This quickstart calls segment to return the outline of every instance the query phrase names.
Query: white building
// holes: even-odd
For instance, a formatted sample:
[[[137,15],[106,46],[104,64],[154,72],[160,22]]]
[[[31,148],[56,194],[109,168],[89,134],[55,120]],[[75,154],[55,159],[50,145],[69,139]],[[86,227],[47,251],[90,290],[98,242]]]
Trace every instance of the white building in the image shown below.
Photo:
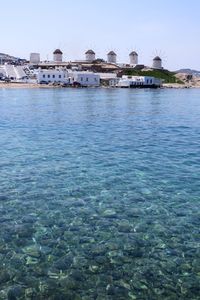
[[[124,75],[119,81],[117,85],[117,87],[126,88],[153,88],[160,87],[162,84],[162,80],[158,79],[154,77],[148,76],[130,76]]]
[[[130,64],[131,65],[137,65],[138,63],[138,54],[134,51],[133,51],[129,54]]]
[[[86,61],[91,62],[95,60],[95,52],[93,50],[89,50],[85,52],[85,57]]]
[[[61,50],[60,49],[56,49],[53,53],[53,61],[56,62],[62,62],[62,58],[63,54]]]
[[[119,80],[119,78],[118,78],[116,73],[103,73],[99,72],[101,73],[95,73],[100,76],[100,80],[102,84],[109,86],[115,87],[117,84]]]
[[[37,83],[60,83],[69,84],[69,78],[68,71],[65,69],[43,69],[39,68],[37,74]]]
[[[117,57],[117,56],[115,52],[114,51],[110,51],[107,55],[107,62],[110,63],[115,63],[116,65]]]
[[[69,74],[70,84],[74,85],[77,84],[84,87],[98,87],[100,84],[100,76],[97,74],[90,72],[76,72],[78,71],[71,72],[69,70]]]
[[[30,56],[30,63],[32,64],[36,64],[40,63],[40,54],[38,53],[31,53]]]
[[[12,81],[17,82],[28,82],[32,73],[30,72],[32,72],[27,65],[25,66],[17,66],[9,64],[4,64],[1,68],[3,71],[4,77],[5,77]]]
[[[153,63],[152,68],[155,69],[162,69],[162,61],[160,57],[158,56],[157,56],[153,59]]]

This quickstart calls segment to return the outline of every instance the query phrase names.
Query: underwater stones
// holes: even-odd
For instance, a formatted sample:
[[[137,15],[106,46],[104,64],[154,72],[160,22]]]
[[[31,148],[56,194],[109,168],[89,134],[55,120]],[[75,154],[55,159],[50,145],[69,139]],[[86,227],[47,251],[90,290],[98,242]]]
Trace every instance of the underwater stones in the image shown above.
[[[36,245],[30,245],[32,246],[27,246],[27,247],[23,249],[23,252],[27,255],[34,258],[40,258],[41,254],[41,250],[40,247],[39,247]]]
[[[3,284],[9,281],[10,279],[10,275],[6,269],[1,269],[0,272],[0,284]]]
[[[33,224],[19,224],[21,225],[16,225],[14,229],[14,231],[17,236],[17,237],[22,238],[31,238],[33,234],[35,231],[32,225]]]
[[[7,289],[5,289],[1,288],[0,293],[0,299],[3,300],[8,300],[7,295]]]
[[[79,282],[81,281],[76,280],[73,278],[67,276],[62,278],[59,281],[59,285],[65,289],[66,290],[74,290],[74,291],[78,289],[79,288],[81,283]]]
[[[51,289],[50,289],[48,284],[44,282],[40,282],[39,285],[38,289],[39,288],[40,295],[44,297],[45,298],[49,296],[51,292]]]
[[[70,240],[74,237],[74,233],[71,231],[65,231],[63,235],[64,240],[66,240],[66,241]]]
[[[124,220],[120,220],[118,223],[118,231],[120,232],[129,233],[131,230],[131,226],[129,222],[130,221]]]
[[[121,279],[118,284],[119,284],[119,286],[124,288],[128,290],[131,290],[131,287],[129,283],[124,281],[125,280]]]
[[[0,202],[2,202],[9,201],[9,197],[5,195],[1,194],[0,195]]]
[[[118,243],[114,241],[109,241],[111,242],[107,242],[106,245],[109,250],[118,250],[120,247],[119,243]]]
[[[47,276],[50,277],[48,278],[52,280],[56,280],[59,279],[61,277],[65,276],[62,272],[62,271],[52,268],[49,270],[48,269]]]
[[[27,256],[26,259],[26,265],[34,265],[39,263],[39,260],[38,259],[33,257]]]
[[[153,194],[152,193],[150,189],[146,188],[142,188],[141,191],[142,194],[146,196]]]
[[[114,223],[114,222],[112,221],[116,219],[108,218],[102,218],[104,219],[97,220],[95,223],[95,225],[105,230],[110,231],[111,227],[113,227]]]
[[[75,291],[70,290],[68,291],[64,291],[62,292],[60,291],[51,298],[47,299],[50,300],[84,300],[83,298],[78,295]]]
[[[27,240],[24,238],[18,238],[15,242],[16,246],[19,247],[23,247],[27,244]]]
[[[185,295],[191,295],[193,298],[191,299],[198,299],[200,298],[195,298],[196,297],[194,296],[199,297],[200,293],[200,278],[199,278],[196,276],[192,277],[189,275],[184,278],[182,278],[183,282],[181,282],[179,281],[181,285],[180,287],[181,289],[181,293]],[[192,298],[187,298],[190,299]]]
[[[63,257],[57,260],[53,265],[54,268],[59,270],[63,270],[63,271],[67,269],[72,265],[73,261],[73,256],[69,254],[68,254]]]
[[[105,209],[107,210],[103,211],[102,216],[106,218],[115,218],[117,214],[115,210],[113,209]]]
[[[114,266],[113,267],[123,268],[124,265],[127,261],[125,256],[121,255],[114,255],[110,253],[109,252],[110,260],[110,264]],[[121,279],[121,276],[120,277]]]
[[[77,269],[73,270],[72,271],[70,274],[70,277],[75,280],[79,281],[83,281],[85,277],[83,273],[84,272],[82,272]]]
[[[37,217],[33,215],[26,215],[28,216],[23,216],[22,218],[22,222],[28,224],[35,223],[37,221]]]
[[[8,250],[7,246],[6,246],[4,241],[1,240],[0,243],[0,253],[3,254],[7,254]]]
[[[108,261],[107,257],[103,256],[97,256],[95,259],[95,261],[97,264],[104,265],[107,263],[108,263]]]
[[[167,247],[167,246],[162,240],[158,240],[157,243],[158,244],[154,247],[157,249],[166,249]]]
[[[89,267],[89,271],[91,271],[93,273],[98,273],[99,271],[99,266],[97,265],[90,265]]]
[[[93,247],[92,248],[90,251],[90,253],[94,256],[101,255],[106,253],[107,249],[106,245],[102,244],[104,245],[96,245]]]
[[[129,208],[127,212],[127,216],[130,217],[138,218],[139,217],[143,214],[143,211],[141,209],[135,208]]]
[[[81,225],[71,224],[70,225],[69,230],[73,232],[79,232],[81,230],[82,226]]]
[[[141,222],[137,224],[134,228],[134,232],[140,233],[144,233],[148,232],[149,227],[147,223],[143,222]]]
[[[132,283],[132,287],[136,290],[141,291],[147,291],[148,289],[148,287],[145,280],[140,280],[142,281],[135,279],[134,280]]]
[[[128,299],[128,294],[129,290],[123,286],[121,286],[109,285],[111,284],[107,285],[106,290],[108,295],[116,298],[117,299]]]
[[[8,300],[16,300],[22,296],[23,292],[23,290],[21,286],[17,285],[12,287],[11,287],[8,292],[7,296]]]
[[[198,274],[200,278],[200,258],[197,258],[193,260],[192,263],[192,267],[194,272],[197,273],[198,273]]]
[[[123,257],[123,252],[120,250],[111,250],[113,251],[109,251],[108,254],[109,257]]]
[[[144,254],[143,250],[139,247],[135,246],[137,247],[131,247],[125,250],[126,254],[131,257],[134,258],[141,258]]]
[[[14,268],[17,269],[23,266],[24,262],[24,257],[19,254],[15,254],[10,260],[11,263]]]
[[[129,299],[133,300],[137,300],[138,298],[135,293],[131,292],[129,292],[128,295]]]
[[[176,216],[179,217],[184,217],[188,215],[188,212],[184,209],[179,209],[175,211]]]
[[[65,256],[67,251],[68,251],[68,249],[64,249],[60,248],[62,249],[58,248],[53,248],[55,249],[52,249],[51,255],[53,255],[55,259],[59,258],[60,256],[60,258]]]
[[[79,240],[79,243],[82,244],[90,244],[95,242],[95,239],[91,237],[85,236],[81,236]]]
[[[26,288],[25,291],[25,299],[28,300],[37,299],[37,293],[35,288],[33,288],[29,287],[31,288]]]
[[[73,264],[74,262],[74,267],[79,268],[86,268],[88,265],[88,261],[85,257],[81,256],[76,256],[74,259]]]
[[[52,249],[50,248],[52,247],[44,246],[40,246],[40,250],[43,255],[47,255],[51,254]]]
[[[71,204],[75,207],[81,207],[85,206],[85,201],[81,199],[75,201]]]

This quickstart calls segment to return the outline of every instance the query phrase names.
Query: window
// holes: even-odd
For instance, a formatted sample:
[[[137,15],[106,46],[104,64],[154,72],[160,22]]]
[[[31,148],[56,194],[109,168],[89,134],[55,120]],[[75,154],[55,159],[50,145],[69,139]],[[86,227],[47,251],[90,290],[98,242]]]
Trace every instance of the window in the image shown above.
[[[48,78],[50,78],[50,75],[48,75]]]
[[[88,81],[88,76],[86,79],[87,83]]]
[[[149,81],[147,78],[147,83],[148,85]]]
[[[44,73],[43,78],[45,78],[45,74]]]
[[[97,82],[97,78],[95,76],[94,81]]]
[[[83,77],[81,77],[81,81],[83,81]]]
[[[59,75],[59,78],[61,78],[61,75]]]
[[[55,78],[55,75],[52,75],[52,78]]]

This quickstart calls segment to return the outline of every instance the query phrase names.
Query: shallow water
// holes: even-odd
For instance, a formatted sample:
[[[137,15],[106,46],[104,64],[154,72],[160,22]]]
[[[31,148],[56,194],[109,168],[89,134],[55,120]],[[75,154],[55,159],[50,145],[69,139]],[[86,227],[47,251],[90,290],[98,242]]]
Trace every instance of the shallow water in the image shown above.
[[[0,237],[0,299],[40,299],[59,300],[63,299],[88,300],[134,299],[138,300],[177,299],[193,300],[200,299],[200,148],[200,90],[155,90],[83,89],[37,89],[33,90],[1,89],[0,94]]]

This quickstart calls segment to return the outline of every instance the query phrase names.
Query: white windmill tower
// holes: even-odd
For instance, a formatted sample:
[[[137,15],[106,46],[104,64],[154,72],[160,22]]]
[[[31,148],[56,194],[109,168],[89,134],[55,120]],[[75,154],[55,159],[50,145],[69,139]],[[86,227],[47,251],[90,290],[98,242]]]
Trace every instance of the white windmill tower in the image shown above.
[[[111,51],[107,53],[107,61],[108,63],[112,63],[116,64],[117,60],[117,54],[113,51]]]
[[[138,63],[138,53],[136,51],[132,51],[129,55],[130,63],[130,65],[137,65]]]
[[[85,57],[86,61],[91,62],[95,60],[95,55],[96,55],[94,51],[90,49],[85,52]]]

